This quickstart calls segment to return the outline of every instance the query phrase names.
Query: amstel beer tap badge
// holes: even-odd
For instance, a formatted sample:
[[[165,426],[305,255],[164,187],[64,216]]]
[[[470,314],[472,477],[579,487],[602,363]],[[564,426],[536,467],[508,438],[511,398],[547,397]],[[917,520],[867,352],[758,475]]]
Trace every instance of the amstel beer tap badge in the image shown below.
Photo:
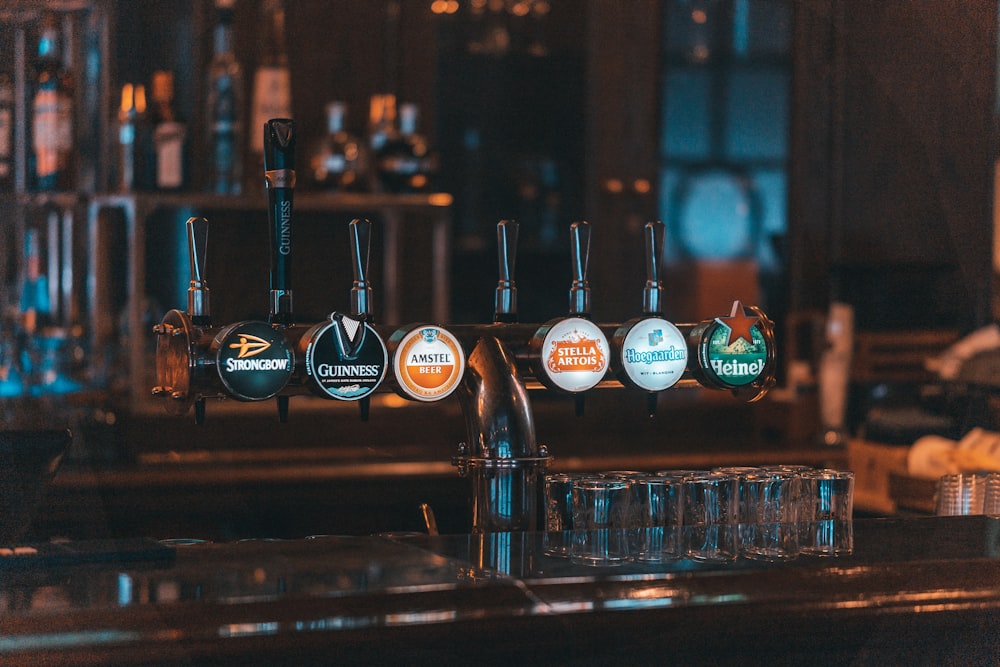
[[[544,371],[550,383],[561,389],[571,392],[582,392],[595,386],[603,379],[608,367],[609,355],[609,345],[603,332],[595,323],[582,318],[572,317],[560,320],[549,328],[541,345],[540,352]]]
[[[735,301],[729,317],[717,317],[702,335],[698,350],[699,363],[707,375],[725,387],[737,387],[749,384],[759,378],[765,368],[767,360],[767,348],[758,317],[746,315],[740,302]]]
[[[435,401],[447,397],[459,386],[465,370],[465,354],[459,342],[451,332],[436,326],[423,326],[412,329],[402,337],[394,352],[393,369],[400,389],[407,397],[422,401]]]

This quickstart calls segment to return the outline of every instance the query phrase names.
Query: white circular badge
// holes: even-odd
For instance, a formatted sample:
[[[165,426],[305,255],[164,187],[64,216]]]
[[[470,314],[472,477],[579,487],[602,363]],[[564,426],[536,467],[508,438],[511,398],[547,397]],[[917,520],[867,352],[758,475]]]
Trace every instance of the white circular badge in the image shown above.
[[[541,367],[551,384],[560,389],[570,392],[581,392],[593,388],[605,377],[609,361],[609,347],[607,339],[600,327],[587,319],[572,317],[557,321],[546,332],[540,350]]]
[[[687,366],[687,346],[685,337],[674,324],[661,318],[652,317],[638,321],[626,334],[621,346],[621,358],[622,368],[631,382],[641,389],[653,392],[668,389],[680,380]]]

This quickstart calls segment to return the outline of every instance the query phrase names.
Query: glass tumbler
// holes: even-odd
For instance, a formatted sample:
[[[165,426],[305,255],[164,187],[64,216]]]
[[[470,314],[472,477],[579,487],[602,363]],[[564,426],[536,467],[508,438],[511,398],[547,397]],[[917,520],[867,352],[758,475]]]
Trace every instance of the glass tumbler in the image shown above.
[[[572,494],[573,500],[573,527],[570,557],[574,563],[590,565],[616,565],[629,560],[629,486],[627,480],[596,477],[586,477],[574,481]]]
[[[804,523],[807,527],[800,546],[803,553],[824,556],[847,555],[853,553],[853,508],[855,477],[853,472],[827,469],[819,469],[803,473]]]
[[[739,529],[738,475],[719,472],[686,475],[683,481],[683,507],[682,530],[686,557],[700,561],[731,561],[736,559],[740,550]]]
[[[632,477],[629,481],[631,489],[631,505],[630,514],[632,523],[630,549],[635,561],[660,562],[678,559],[683,555],[680,540],[682,516],[683,479],[652,475]]]
[[[548,555],[559,557],[569,557],[573,524],[573,487],[575,480],[585,477],[582,473],[553,473],[545,475],[544,481],[545,521],[545,533],[543,537],[543,552]]]
[[[801,474],[787,470],[763,471],[748,476],[743,482],[746,522],[743,537],[743,552],[749,558],[770,561],[782,561],[796,558],[799,554],[800,517],[803,499]]]

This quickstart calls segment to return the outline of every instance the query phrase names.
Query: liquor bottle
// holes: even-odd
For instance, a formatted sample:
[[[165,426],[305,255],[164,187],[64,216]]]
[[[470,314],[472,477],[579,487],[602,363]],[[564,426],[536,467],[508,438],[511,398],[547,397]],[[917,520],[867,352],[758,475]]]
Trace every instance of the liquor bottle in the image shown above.
[[[250,133],[250,150],[255,159],[256,173],[262,171],[264,147],[263,143],[264,127],[268,120],[276,118],[292,118],[291,79],[286,49],[285,32],[285,10],[283,0],[263,0],[261,7],[261,22],[262,38],[259,43],[260,53],[260,60],[254,76]]]
[[[308,163],[308,172],[311,183],[317,189],[333,191],[355,191],[364,189],[367,166],[367,150],[362,140],[349,132],[345,126],[347,107],[343,101],[332,101],[326,105],[327,131],[309,154]]]
[[[38,43],[38,70],[32,107],[33,119],[32,126],[35,187],[41,191],[67,189],[71,186],[70,159],[73,141],[73,98],[71,73],[61,65],[59,28],[54,15],[48,13],[44,18]]]
[[[148,190],[151,186],[146,148],[150,134],[148,125],[146,96],[144,86],[140,84],[125,83],[122,88],[121,99],[118,114],[119,155],[118,160],[118,190],[124,192],[136,190]]]
[[[0,70],[0,192],[7,192],[13,190],[14,174],[14,91],[12,79],[9,72]]]
[[[32,227],[27,230],[25,235],[23,279],[19,309],[22,330],[30,337],[35,336],[40,330],[51,323],[51,303],[48,285],[47,277],[41,270],[41,255],[39,234],[38,230]]]
[[[426,138],[418,132],[419,109],[415,104],[407,103],[400,106],[399,117],[399,131],[390,133],[376,154],[377,175],[380,187],[383,191],[400,193],[428,191],[431,187],[433,177],[437,170],[437,157],[432,151]]]
[[[233,7],[236,0],[216,0],[217,20],[213,34],[213,55],[209,69],[208,80],[207,112],[208,140],[211,156],[209,167],[209,190],[218,194],[239,194],[242,190],[242,161],[241,150],[243,131],[243,107],[244,93],[242,68],[233,51]]]
[[[152,100],[151,118],[152,134],[152,158],[150,162],[154,176],[153,183],[156,190],[179,190],[185,185],[187,172],[186,155],[187,128],[174,107],[174,76],[172,72],[160,70],[153,73],[151,94]]]

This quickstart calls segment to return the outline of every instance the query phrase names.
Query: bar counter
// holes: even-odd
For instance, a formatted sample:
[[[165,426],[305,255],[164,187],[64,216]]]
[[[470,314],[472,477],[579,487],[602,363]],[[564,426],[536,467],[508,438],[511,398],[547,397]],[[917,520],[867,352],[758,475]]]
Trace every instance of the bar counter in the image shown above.
[[[102,551],[101,543],[66,543],[69,559],[51,555],[0,558],[0,665],[254,664],[808,664],[994,664],[1000,649],[1000,519],[979,516],[856,520],[854,554],[833,558],[806,557],[780,564],[742,560],[718,566],[682,561],[661,565],[581,566],[545,554],[543,533],[432,536],[410,533],[217,543],[125,543],[132,550]]]

